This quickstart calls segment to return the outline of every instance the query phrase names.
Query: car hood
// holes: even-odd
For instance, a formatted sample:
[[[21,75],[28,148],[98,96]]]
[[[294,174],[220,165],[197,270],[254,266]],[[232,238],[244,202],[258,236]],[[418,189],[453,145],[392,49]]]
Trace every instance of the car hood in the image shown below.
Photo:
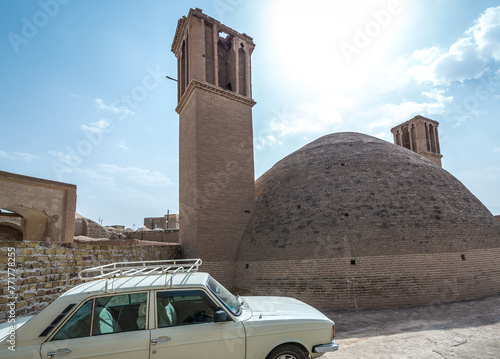
[[[316,309],[305,303],[293,298],[283,297],[279,297],[257,296],[253,297],[243,297],[246,304],[252,312],[252,319],[265,319],[269,320],[278,319],[305,319],[309,320],[313,319],[330,321],[327,317]]]
[[[29,316],[21,317],[16,317],[14,323],[5,322],[1,324],[0,325],[0,342],[2,341],[10,334],[11,330],[15,331],[18,329],[32,318],[35,316],[33,315]],[[13,326],[15,328],[10,328]]]

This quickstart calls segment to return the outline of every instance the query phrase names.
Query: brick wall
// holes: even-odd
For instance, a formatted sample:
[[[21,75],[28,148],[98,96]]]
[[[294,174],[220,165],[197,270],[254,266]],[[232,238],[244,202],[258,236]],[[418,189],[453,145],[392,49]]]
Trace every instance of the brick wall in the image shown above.
[[[179,229],[171,230],[142,231],[132,232],[128,233],[128,238],[135,239],[150,241],[162,242],[173,243],[179,243]]]
[[[0,245],[0,322],[5,322],[7,315],[7,305],[11,297],[16,299],[16,316],[21,316],[35,314],[43,309],[61,294],[80,282],[78,278],[78,272],[82,269],[115,262],[128,261],[177,259],[180,253],[179,246],[174,244],[137,245],[137,242],[120,242],[105,244],[93,244],[19,241],[14,242],[2,241]],[[13,278],[8,274],[9,263],[9,248],[15,248],[15,258],[16,270]],[[12,296],[8,291],[9,287],[8,279],[14,280],[14,285],[9,285],[14,291]]]
[[[187,89],[182,102],[177,109],[180,113],[179,182],[180,216],[180,239],[184,258],[197,257],[211,261],[229,261],[234,259],[238,243],[246,228],[255,205],[254,177],[251,111],[254,102],[244,97],[208,84],[192,81]]]
[[[0,201],[2,208],[16,213],[24,218],[21,224],[24,240],[37,241],[72,242],[73,238],[76,201],[76,185],[26,176],[0,171]]]
[[[228,289],[232,287],[234,278],[235,268],[235,262],[230,261],[212,262],[204,261],[200,269],[201,271],[205,272],[210,273],[211,276]]]
[[[235,268],[236,273],[233,285],[233,293],[244,295],[268,295],[291,296],[301,300],[321,310],[331,310],[357,308],[386,308],[443,303],[478,298],[488,295],[500,293],[500,248],[451,253],[443,253],[345,258],[298,260],[237,262]]]

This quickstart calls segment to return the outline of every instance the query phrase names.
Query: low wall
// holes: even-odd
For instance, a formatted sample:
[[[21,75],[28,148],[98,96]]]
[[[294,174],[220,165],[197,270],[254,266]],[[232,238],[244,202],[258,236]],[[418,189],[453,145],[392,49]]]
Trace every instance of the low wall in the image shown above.
[[[234,294],[247,295],[274,295],[295,297],[321,310],[329,310],[363,308],[391,308],[452,302],[483,297],[488,295],[500,293],[500,248],[453,253],[382,256],[306,260],[261,261],[237,262],[235,266],[235,275],[232,287]]]
[[[16,301],[16,317],[38,313],[58,297],[62,293],[81,282],[78,278],[78,272],[83,269],[91,267],[115,262],[130,261],[177,259],[180,255],[180,245],[161,243],[151,243],[145,244],[138,241],[108,241],[104,243],[66,243],[23,241],[0,241],[0,323],[5,322],[10,309],[7,304],[12,301]]]
[[[127,234],[128,238],[135,239],[150,241],[162,242],[171,243],[179,243],[179,229],[170,229],[168,230],[141,231],[131,232]]]

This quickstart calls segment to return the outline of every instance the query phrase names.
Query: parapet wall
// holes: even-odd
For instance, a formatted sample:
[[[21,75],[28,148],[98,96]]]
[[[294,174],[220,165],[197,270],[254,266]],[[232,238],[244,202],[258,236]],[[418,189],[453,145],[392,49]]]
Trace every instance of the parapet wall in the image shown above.
[[[150,241],[162,242],[171,243],[179,243],[179,229],[169,229],[167,230],[144,231],[140,231],[132,232],[128,233],[128,238],[135,239]]]
[[[489,295],[500,293],[500,248],[474,250],[466,252],[378,256],[350,258],[237,262],[232,289],[235,294],[246,295],[271,295],[295,297],[321,310],[330,310],[364,308],[392,308],[453,302],[483,297]]]
[[[16,213],[22,217],[21,228],[24,240],[34,241],[73,242],[76,201],[76,189],[75,185],[15,174],[7,172],[0,171],[0,209],[5,209]]]
[[[21,241],[0,241],[0,323],[6,321],[10,309],[8,305],[11,301],[16,301],[16,317],[35,314],[41,311],[61,294],[80,282],[78,278],[78,272],[83,269],[91,267],[115,262],[130,261],[177,259],[180,255],[180,245],[157,243],[144,245],[134,241],[110,242],[106,244],[91,244]],[[15,252],[15,256],[8,255]]]

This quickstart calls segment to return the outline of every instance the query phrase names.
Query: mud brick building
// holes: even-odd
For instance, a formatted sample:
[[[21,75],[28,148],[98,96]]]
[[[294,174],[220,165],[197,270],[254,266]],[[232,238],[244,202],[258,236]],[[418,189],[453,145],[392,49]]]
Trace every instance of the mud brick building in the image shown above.
[[[479,297],[500,291],[500,222],[454,177],[441,167],[441,157],[436,121],[418,116],[392,129],[395,144],[357,133],[337,133],[320,138],[283,159],[254,182],[253,157],[251,78],[250,56],[255,46],[251,38],[225,26],[197,9],[192,10],[179,21],[171,49],[178,60],[178,107],[180,126],[180,240],[183,257],[202,257],[204,268],[239,294],[271,294],[295,296],[321,309],[397,307],[422,304],[448,302]]]

